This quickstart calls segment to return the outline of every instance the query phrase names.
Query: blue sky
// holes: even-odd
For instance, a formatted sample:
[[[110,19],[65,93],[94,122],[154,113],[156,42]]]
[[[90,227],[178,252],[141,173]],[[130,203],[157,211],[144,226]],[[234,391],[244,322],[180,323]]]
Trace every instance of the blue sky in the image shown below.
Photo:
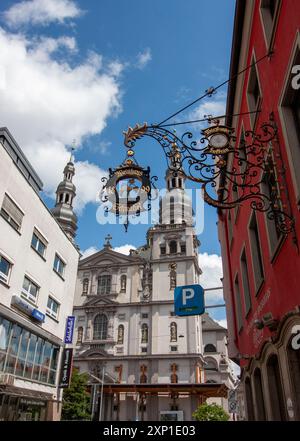
[[[187,0],[129,0],[28,0],[24,2],[1,0],[0,21],[0,96],[5,108],[1,124],[8,127],[44,181],[44,197],[49,207],[53,206],[53,193],[59,181],[73,138],[77,141],[76,155],[79,224],[77,241],[81,249],[101,248],[105,237],[109,232],[113,237],[112,243],[115,248],[125,245],[139,246],[145,243],[146,225],[130,227],[127,234],[120,225],[99,225],[96,221],[96,194],[101,185],[100,178],[107,169],[118,165],[124,160],[123,131],[139,122],[155,123],[160,121],[199,96],[209,87],[217,85],[228,77],[235,0]],[[220,251],[217,235],[215,209],[205,206],[205,230],[199,237],[201,244],[199,251],[204,255],[203,265],[207,268],[207,278],[216,286],[221,262],[216,258]],[[166,162],[159,145],[149,140],[136,146],[136,158],[141,165],[151,167],[151,174],[159,177],[158,186],[163,187]],[[200,117],[207,113],[219,114],[226,100],[226,86],[214,96],[203,101],[177,117],[177,121]],[[224,311],[216,310],[213,316],[224,319]]]

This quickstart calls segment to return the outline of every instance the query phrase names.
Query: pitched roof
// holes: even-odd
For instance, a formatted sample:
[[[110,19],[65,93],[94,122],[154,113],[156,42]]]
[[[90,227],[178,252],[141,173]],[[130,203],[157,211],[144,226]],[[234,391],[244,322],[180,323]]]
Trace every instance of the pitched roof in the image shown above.
[[[217,322],[212,319],[208,314],[209,313],[204,313],[202,316],[202,330],[205,331],[222,331],[227,332],[227,329],[223,327]]]

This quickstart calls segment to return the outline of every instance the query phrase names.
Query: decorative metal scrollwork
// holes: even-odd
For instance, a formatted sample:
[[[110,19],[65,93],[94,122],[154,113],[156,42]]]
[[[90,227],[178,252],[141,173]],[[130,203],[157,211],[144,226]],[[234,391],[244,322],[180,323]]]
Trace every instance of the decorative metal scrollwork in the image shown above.
[[[212,206],[223,209],[231,209],[249,200],[253,210],[266,212],[268,219],[274,220],[278,233],[285,235],[295,231],[294,219],[291,212],[285,179],[285,167],[281,155],[277,132],[277,128],[272,113],[268,122],[263,123],[257,131],[246,131],[243,138],[237,146],[234,134],[234,129],[220,124],[219,120],[211,120],[212,126],[201,131],[202,137],[196,142],[191,132],[186,132],[180,137],[165,127],[145,124],[129,127],[125,134],[124,144],[130,151],[139,139],[146,136],[153,138],[161,145],[168,160],[169,168],[175,176],[179,172],[184,173],[186,178],[201,184],[205,201]]]
[[[150,210],[151,206],[150,202],[153,198],[151,191],[155,186],[154,182],[158,179],[156,176],[150,177],[150,167],[144,168],[140,167],[134,159],[134,151],[130,148],[127,152],[127,157],[123,163],[118,167],[114,169],[109,168],[109,177],[103,177],[101,180],[103,184],[100,193],[100,199],[105,206],[105,212],[112,212],[118,217],[121,215],[125,216],[124,226],[126,231],[128,230],[129,220],[129,216],[140,216],[141,212]]]

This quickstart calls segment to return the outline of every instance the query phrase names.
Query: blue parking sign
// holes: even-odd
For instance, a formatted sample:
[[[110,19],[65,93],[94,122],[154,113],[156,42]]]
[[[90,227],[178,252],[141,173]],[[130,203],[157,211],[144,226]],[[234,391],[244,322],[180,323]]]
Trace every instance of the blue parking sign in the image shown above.
[[[200,315],[205,312],[204,299],[204,290],[201,285],[189,285],[185,286],[175,287],[174,294],[175,315],[179,316]]]

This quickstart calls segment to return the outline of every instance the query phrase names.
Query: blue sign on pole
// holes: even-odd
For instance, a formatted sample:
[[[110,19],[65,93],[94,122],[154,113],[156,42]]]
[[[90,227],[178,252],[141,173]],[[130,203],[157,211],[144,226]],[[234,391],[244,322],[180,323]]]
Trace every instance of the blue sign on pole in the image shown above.
[[[72,344],[73,339],[73,335],[75,320],[75,316],[68,316],[67,319],[66,325],[65,338],[64,343],[67,344]]]
[[[200,315],[205,312],[204,299],[204,289],[199,285],[188,285],[184,286],[176,287],[174,293],[175,315],[182,316],[196,315]]]

